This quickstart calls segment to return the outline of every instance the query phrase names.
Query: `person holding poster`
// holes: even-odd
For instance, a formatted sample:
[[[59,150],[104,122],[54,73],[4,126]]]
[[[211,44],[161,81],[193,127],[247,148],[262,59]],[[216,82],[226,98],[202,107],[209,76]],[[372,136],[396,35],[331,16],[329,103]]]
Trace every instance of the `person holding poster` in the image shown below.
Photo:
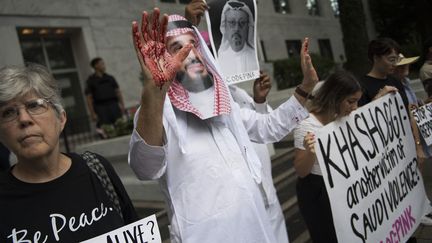
[[[167,200],[170,223],[171,242],[203,242],[207,243],[226,242],[230,243],[247,242],[275,243],[275,235],[269,220],[261,191],[261,164],[249,139],[263,143],[270,143],[280,140],[308,115],[303,104],[318,80],[307,49],[308,39],[303,42],[301,60],[304,79],[296,94],[275,110],[267,114],[260,114],[249,109],[242,109],[233,101],[226,84],[217,71],[211,54],[197,30],[184,17],[177,15],[164,15],[160,21],[160,9],[155,9],[151,15],[144,11],[140,28],[135,21],[132,25],[134,44],[144,76],[141,105],[135,116],[134,123],[135,127],[130,141],[129,160],[130,165],[140,180],[158,179]]]
[[[8,66],[0,69],[0,140],[17,158],[17,163],[8,170],[0,173],[0,242],[55,242],[76,243],[105,233],[135,221],[138,217],[122,183],[109,162],[101,156],[87,152],[82,155],[74,154],[64,154],[60,152],[60,135],[66,123],[66,114],[62,105],[58,81],[53,78],[48,69],[40,65],[32,64],[26,66]]]
[[[213,38],[213,41],[218,40],[218,42],[213,45],[217,54],[216,59],[222,73],[229,83],[239,82],[258,78],[259,74],[259,66],[255,46],[255,15],[255,2],[252,0],[227,0],[223,6],[222,11],[219,11],[221,3],[225,1],[208,1],[210,7],[209,12],[210,22],[208,22],[211,28],[210,32]],[[214,29],[219,25],[219,30]],[[220,33],[222,38],[220,40]]]
[[[253,146],[262,164],[262,183],[263,195],[265,202],[266,210],[269,215],[271,224],[276,234],[276,242],[279,243],[288,242],[288,234],[282,209],[277,196],[273,181],[271,165],[271,159],[268,145],[273,146],[270,144],[266,145],[264,144],[252,143]],[[253,98],[244,90],[235,85],[236,84],[229,85],[230,92],[235,102],[242,108],[244,107],[250,109],[255,110],[260,113],[269,113],[272,109],[267,103],[266,98],[271,88],[271,81],[268,74],[261,72],[260,77],[254,81],[253,90]],[[192,0],[185,8],[185,15],[188,20],[196,26],[198,26],[200,22],[200,16],[203,16],[208,7],[202,0]],[[207,46],[211,48],[208,32],[201,31],[200,33]]]
[[[314,149],[315,141],[314,135],[316,131],[335,120],[350,114],[353,111],[357,109],[357,103],[362,95],[362,90],[360,85],[353,75],[345,71],[338,71],[328,77],[314,94],[314,98],[310,102],[309,106],[310,116],[301,122],[294,130],[294,141],[295,151],[294,166],[299,177],[296,186],[299,208],[309,231],[311,238],[314,243],[318,243],[337,242],[337,239],[333,222],[329,198],[326,189],[319,164],[316,157]],[[396,91],[397,89],[387,86],[379,92],[375,98],[381,97],[387,93]]]
[[[417,61],[420,57],[410,57],[406,58],[403,54],[400,54],[400,60],[396,65],[396,69],[394,73],[394,77],[403,84],[408,100],[410,110],[415,109],[424,104],[422,100],[417,98],[416,94],[412,89],[410,85],[411,80],[409,78],[409,65]],[[411,125],[413,133],[414,139],[416,142],[416,151],[418,158],[418,166],[421,172],[423,172],[424,163],[425,159],[431,157],[432,152],[430,147],[426,143],[419,131],[415,119],[411,117]],[[432,226],[432,220],[431,216],[432,210],[431,206],[429,211],[426,215],[421,218],[421,224],[428,226]],[[430,206],[430,200],[426,196],[427,202]]]
[[[276,234],[276,242],[279,243],[288,242],[288,233],[286,227],[285,219],[276,192],[273,181],[271,165],[271,159],[268,145],[255,143],[252,144],[262,164],[262,183],[263,195],[266,206],[266,210],[269,215],[271,224]],[[262,72],[259,78],[254,81],[253,90],[253,98],[244,90],[233,84],[228,86],[234,101],[242,108],[244,107],[250,109],[255,110],[260,113],[269,113],[272,109],[267,103],[266,98],[271,88],[271,81],[269,75]],[[202,0],[192,0],[185,8],[185,15],[188,20],[196,26],[198,26],[200,22],[200,16],[203,16],[208,7]],[[201,31],[200,33],[207,46],[211,49],[208,32]]]
[[[373,66],[370,72],[364,76],[361,82],[364,92],[359,104],[364,105],[370,102],[370,98],[386,85],[389,85],[397,88],[401,96],[408,113],[410,114],[409,103],[407,95],[403,83],[396,79],[394,76],[397,65],[401,61],[400,52],[400,47],[395,41],[389,38],[378,38],[380,39],[373,40],[369,43],[368,52],[368,59],[373,62]],[[416,148],[419,159],[424,157],[419,139],[416,139]],[[423,222],[427,223],[429,218],[423,218]],[[422,164],[420,159],[418,164]]]
[[[363,89],[363,94],[358,104],[362,106],[371,102],[378,92],[385,86],[392,86],[398,89],[407,110],[408,112],[408,100],[402,84],[393,77],[391,76],[394,72],[399,59],[400,47],[398,43],[389,38],[379,38],[370,42],[368,48],[368,59],[373,63],[372,69],[364,76],[360,79],[360,83]]]

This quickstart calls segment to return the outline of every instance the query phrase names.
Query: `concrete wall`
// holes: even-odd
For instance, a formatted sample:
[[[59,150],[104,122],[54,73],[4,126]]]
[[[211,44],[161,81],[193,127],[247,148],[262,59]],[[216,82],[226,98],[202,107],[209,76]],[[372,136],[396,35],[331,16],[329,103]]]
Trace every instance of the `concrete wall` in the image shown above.
[[[308,15],[305,1],[289,1],[291,12],[290,14],[283,14],[275,13],[272,0],[261,0],[258,5],[259,15],[258,25],[259,31],[258,36],[264,43],[264,47],[269,60],[276,60],[288,57],[285,40],[301,40],[305,37],[311,37],[311,43],[310,48],[311,52],[319,53],[319,49],[317,39],[330,39],[331,45],[333,50],[333,54],[337,62],[340,55],[344,55],[341,30],[338,18],[334,17],[329,1],[318,1],[321,15],[312,17]]]
[[[16,27],[52,27],[77,28],[78,30],[72,37],[72,42],[82,87],[91,70],[88,64],[91,58],[98,56],[104,58],[107,66],[107,72],[116,77],[125,98],[126,106],[133,106],[139,102],[141,85],[139,80],[140,70],[132,44],[130,27],[133,20],[139,20],[142,10],[150,10],[157,5],[163,12],[183,14],[185,5],[177,3],[163,3],[158,0],[131,0],[127,1],[113,0],[40,0],[36,1],[22,0],[2,0],[0,6],[0,56],[0,66],[11,64],[22,64],[23,60],[18,39]],[[275,60],[288,57],[285,40],[300,40],[307,36],[311,37],[311,51],[319,53],[317,39],[330,39],[335,61],[339,61],[339,56],[344,54],[339,20],[333,16],[329,1],[325,0],[319,1],[321,15],[312,17],[307,14],[305,1],[289,0],[291,12],[287,14],[280,14],[275,12],[272,0],[259,0],[258,7],[259,16],[258,23],[258,38],[264,42],[264,48],[269,60]],[[206,29],[205,23],[199,29]],[[271,65],[267,65],[266,69],[271,69]]]

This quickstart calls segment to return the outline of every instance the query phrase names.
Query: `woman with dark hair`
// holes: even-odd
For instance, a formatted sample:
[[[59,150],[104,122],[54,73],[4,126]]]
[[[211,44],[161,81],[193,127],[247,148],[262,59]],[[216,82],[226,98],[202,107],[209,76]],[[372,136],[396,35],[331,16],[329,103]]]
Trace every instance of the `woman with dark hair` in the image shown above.
[[[348,115],[358,107],[357,103],[362,95],[362,89],[359,83],[352,74],[345,71],[338,71],[327,78],[316,92],[308,107],[310,116],[301,122],[294,131],[294,142],[295,150],[294,167],[299,177],[296,188],[299,207],[310,233],[311,238],[314,243],[321,242],[337,242],[328,195],[325,186],[321,170],[316,157],[314,149],[314,133],[325,125],[334,121],[344,116]],[[384,95],[390,92],[396,92],[395,88],[386,85],[374,98],[375,99]]]
[[[391,76],[394,72],[396,68],[396,65],[399,61],[400,45],[390,38],[379,38],[370,42],[368,48],[368,59],[373,65],[371,70],[359,80],[363,90],[363,94],[359,102],[359,106],[362,106],[371,102],[378,92],[385,86],[392,86],[398,89],[406,108],[408,108],[408,100],[402,84]]]

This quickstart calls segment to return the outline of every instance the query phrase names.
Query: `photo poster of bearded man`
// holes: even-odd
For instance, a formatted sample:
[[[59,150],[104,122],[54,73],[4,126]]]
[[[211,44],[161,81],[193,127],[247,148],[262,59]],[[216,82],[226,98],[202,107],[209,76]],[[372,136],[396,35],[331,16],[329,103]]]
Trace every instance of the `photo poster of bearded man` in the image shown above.
[[[207,3],[210,8],[206,13],[206,18],[211,44],[214,51],[216,61],[220,71],[225,81],[229,84],[233,84],[246,81],[253,80],[259,77],[260,71],[257,54],[256,43],[257,10],[255,0],[208,0]]]

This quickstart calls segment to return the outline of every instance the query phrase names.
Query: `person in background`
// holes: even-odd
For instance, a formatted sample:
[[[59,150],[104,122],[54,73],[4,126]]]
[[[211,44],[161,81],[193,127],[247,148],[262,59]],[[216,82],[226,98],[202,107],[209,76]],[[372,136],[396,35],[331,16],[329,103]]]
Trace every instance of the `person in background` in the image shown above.
[[[424,60],[424,62],[419,72],[419,77],[422,82],[425,89],[428,95],[428,97],[432,97],[432,37],[430,37],[430,38],[426,40],[423,46],[422,60]]]
[[[359,80],[363,90],[363,94],[359,102],[359,106],[362,106],[371,102],[378,92],[385,86],[392,86],[396,88],[400,94],[408,112],[408,100],[403,87],[402,83],[391,76],[394,72],[399,59],[400,47],[395,41],[389,38],[379,38],[370,42],[368,48],[368,59],[373,63],[372,69],[364,76]]]
[[[396,68],[393,76],[399,81],[403,84],[408,100],[409,104],[409,110],[415,109],[424,104],[422,100],[418,99],[414,91],[410,85],[411,80],[409,78],[409,65],[417,61],[420,57],[408,57],[406,58],[403,54],[399,54],[399,61],[396,65]],[[432,155],[431,147],[427,146],[425,141],[419,132],[417,125],[413,117],[411,111],[409,114],[411,117],[411,125],[415,143],[416,141],[416,149],[418,160],[418,166],[421,172],[423,172],[424,162],[426,158],[430,158]],[[432,226],[432,220],[431,216],[432,210],[431,206],[428,213],[422,217],[420,222],[424,225],[428,226]],[[427,204],[430,205],[430,201],[426,195]]]
[[[67,119],[62,103],[58,83],[44,66],[33,64],[26,66],[8,66],[0,69],[0,140],[17,158],[17,163],[7,171],[0,172],[0,242],[53,242],[74,243],[86,240],[108,232],[138,220],[137,215],[130,199],[118,176],[109,162],[101,156],[87,152],[82,155],[60,153],[60,136]]]
[[[144,11],[140,28],[137,22],[133,22],[132,29],[134,44],[145,79],[141,97],[141,106],[135,117],[134,128],[129,147],[129,164],[140,180],[158,180],[166,197],[170,222],[171,242],[225,242],[229,243],[246,242],[275,243],[276,239],[265,206],[261,191],[262,165],[249,140],[264,143],[270,143],[280,140],[293,129],[307,114],[303,106],[306,98],[317,82],[317,77],[308,52],[308,38],[303,42],[301,60],[304,79],[294,95],[269,114],[260,114],[252,110],[241,108],[233,102],[226,84],[216,69],[212,56],[198,32],[184,17],[177,15],[166,16],[159,20],[160,10],[156,9],[150,14]]]
[[[265,202],[267,212],[270,218],[271,224],[276,236],[276,242],[281,243],[288,242],[288,234],[282,209],[277,196],[276,190],[273,183],[271,159],[268,146],[263,144],[252,143],[255,150],[262,164],[262,191]],[[259,113],[264,114],[269,113],[272,109],[267,103],[267,96],[271,88],[271,81],[269,76],[261,71],[260,78],[255,80],[253,86],[253,98],[244,90],[235,85],[230,85],[229,88],[234,101],[242,108],[245,108],[257,111]],[[185,8],[185,15],[190,22],[197,26],[200,24],[200,18],[208,8],[206,4],[201,0],[192,0]],[[207,46],[208,46],[211,51],[211,46],[208,32],[202,30],[200,33]]]
[[[400,47],[398,43],[389,38],[380,38],[370,41],[368,48],[368,59],[373,65],[371,70],[364,76],[360,80],[363,92],[362,96],[358,103],[360,107],[372,101],[375,96],[386,86],[389,86],[395,88],[402,98],[407,113],[410,114],[408,99],[403,84],[392,76],[396,70],[396,66],[400,59],[399,55],[400,53]],[[415,242],[415,238],[412,236],[408,242]],[[422,151],[418,143],[416,149],[418,151]]]
[[[302,121],[294,130],[294,142],[295,150],[294,167],[299,177],[297,182],[296,189],[300,213],[304,219],[313,243],[336,243],[337,239],[333,221],[329,198],[324,182],[321,170],[316,157],[314,149],[315,139],[315,133],[327,124],[348,115],[358,107],[358,102],[362,95],[362,89],[360,84],[353,75],[345,71],[339,71],[330,75],[314,93],[314,97],[309,103],[308,108],[310,113],[309,117]],[[378,98],[390,92],[397,92],[396,88],[389,86],[384,86],[373,99]]]
[[[125,111],[124,101],[118,84],[114,77],[106,73],[106,69],[105,64],[102,58],[97,57],[91,60],[91,66],[94,70],[94,74],[90,75],[86,82],[86,87],[85,91],[88,107],[92,120],[96,122],[99,129],[104,124],[114,124],[117,119],[121,118]],[[102,137],[104,137],[103,131],[99,131]]]

